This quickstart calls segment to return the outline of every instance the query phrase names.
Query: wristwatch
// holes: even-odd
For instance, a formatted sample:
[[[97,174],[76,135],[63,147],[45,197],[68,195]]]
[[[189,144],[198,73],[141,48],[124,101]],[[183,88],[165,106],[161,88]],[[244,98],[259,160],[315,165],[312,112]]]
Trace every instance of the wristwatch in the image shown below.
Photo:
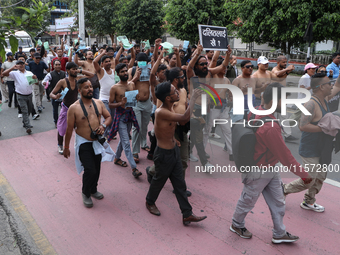
[[[104,124],[100,124],[104,127],[105,130],[107,126],[103,123]]]

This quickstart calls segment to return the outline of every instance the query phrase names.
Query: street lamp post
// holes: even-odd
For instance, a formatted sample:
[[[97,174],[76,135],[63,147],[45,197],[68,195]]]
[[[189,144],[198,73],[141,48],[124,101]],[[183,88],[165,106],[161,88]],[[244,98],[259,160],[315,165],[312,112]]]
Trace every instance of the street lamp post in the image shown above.
[[[78,13],[79,31],[79,35],[81,39],[85,41],[85,29],[84,12],[84,0],[78,0]]]

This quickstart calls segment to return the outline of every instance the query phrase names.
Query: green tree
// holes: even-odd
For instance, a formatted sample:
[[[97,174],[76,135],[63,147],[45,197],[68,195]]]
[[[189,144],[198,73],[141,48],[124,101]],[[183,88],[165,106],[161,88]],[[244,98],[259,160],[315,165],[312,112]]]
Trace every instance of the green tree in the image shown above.
[[[117,33],[120,35],[125,35],[129,38],[138,40],[149,39],[153,41],[161,36],[165,32],[163,27],[164,23],[164,1],[160,0],[118,0],[117,5],[117,13],[116,11],[117,19]]]
[[[196,43],[199,39],[198,28],[198,24],[208,24],[216,26],[220,26],[224,27],[228,24],[228,20],[224,6],[225,1],[217,0],[169,0],[166,9],[166,15],[165,19],[167,23],[166,27],[171,35],[179,39],[184,40],[188,40],[192,43]]]
[[[116,0],[95,0],[87,1],[85,0],[84,3],[85,23],[85,27],[88,33],[101,36],[105,35],[109,35],[113,43],[114,35],[116,31],[116,22],[115,15],[116,9],[115,4],[116,6]],[[69,3],[69,9],[71,9],[73,13],[68,13],[67,16],[74,16],[78,17],[78,0],[67,0],[62,2]]]
[[[247,43],[254,42],[261,44],[266,43],[277,48],[281,48],[284,52],[289,54],[292,46],[298,47],[303,44],[306,43],[303,38],[309,21],[314,22],[313,31],[313,42],[317,42],[325,40],[332,40],[336,41],[340,40],[340,15],[339,11],[340,7],[340,1],[325,0],[321,1],[313,0],[240,0],[236,1],[227,1],[225,5],[230,21],[227,27],[229,31],[233,31],[237,32],[237,37],[241,38],[243,42]],[[288,42],[288,49],[286,45]]]
[[[30,0],[34,4],[29,8],[20,6],[14,8],[19,9],[24,11],[21,16],[17,16],[12,14],[6,15],[2,15],[0,22],[0,54],[4,60],[5,58],[5,48],[7,47],[6,38],[8,36],[11,47],[11,51],[14,53],[18,50],[18,39],[14,36],[15,30],[23,30],[30,34],[32,38],[32,31],[36,31],[40,29],[42,24],[44,20],[44,16],[46,12],[50,12],[50,9],[48,5],[36,0]]]

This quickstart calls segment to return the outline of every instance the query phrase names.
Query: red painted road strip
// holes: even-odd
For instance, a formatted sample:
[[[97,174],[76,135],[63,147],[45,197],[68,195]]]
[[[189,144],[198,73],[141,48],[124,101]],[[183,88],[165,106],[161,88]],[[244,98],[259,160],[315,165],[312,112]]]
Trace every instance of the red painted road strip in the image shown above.
[[[165,186],[156,203],[162,215],[158,217],[150,214],[145,207],[145,197],[149,187],[144,169],[153,162],[146,159],[146,152],[142,150],[140,154],[141,163],[136,166],[144,173],[139,180],[134,179],[129,168],[120,167],[108,162],[103,163],[98,190],[106,197],[100,201],[94,200],[94,208],[88,209],[83,207],[81,195],[81,177],[76,173],[74,161],[74,151],[71,147],[71,159],[66,159],[57,153],[56,138],[56,130],[47,132],[0,141],[0,169],[50,242],[58,254],[178,254],[329,254],[338,254],[340,247],[340,205],[339,201],[340,189],[325,183],[321,192],[317,197],[317,202],[326,208],[325,213],[317,213],[304,210],[299,207],[304,193],[288,195],[286,202],[286,213],[284,222],[289,232],[300,237],[299,241],[293,244],[272,245],[271,241],[272,233],[272,223],[269,210],[262,196],[246,219],[246,226],[253,234],[253,238],[249,240],[241,239],[229,230],[233,213],[242,189],[241,179],[235,178],[213,178],[206,173],[207,178],[190,178],[187,170],[187,188],[194,194],[189,199],[192,204],[194,213],[198,215],[208,215],[207,219],[199,223],[186,227],[182,225],[180,211],[169,181]],[[227,153],[217,146],[211,145],[207,149],[213,163],[228,164]],[[115,152],[118,140],[109,143]],[[126,160],[125,155],[121,159]]]

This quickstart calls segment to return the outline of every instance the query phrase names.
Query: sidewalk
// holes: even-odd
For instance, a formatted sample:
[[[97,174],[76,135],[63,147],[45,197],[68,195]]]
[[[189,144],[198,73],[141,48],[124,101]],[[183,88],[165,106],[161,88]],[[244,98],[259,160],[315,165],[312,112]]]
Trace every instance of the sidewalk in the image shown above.
[[[304,210],[299,207],[304,193],[288,195],[286,202],[286,213],[284,222],[289,232],[301,238],[296,243],[276,245],[271,243],[272,231],[272,223],[269,210],[262,196],[252,211],[246,218],[246,226],[253,234],[253,238],[249,240],[242,239],[229,230],[233,213],[242,189],[241,179],[235,178],[212,178],[223,176],[215,175],[204,178],[186,178],[188,189],[194,194],[189,198],[195,214],[208,216],[207,220],[185,227],[181,221],[182,217],[171,184],[167,182],[156,203],[162,215],[158,217],[150,214],[145,207],[145,199],[149,185],[146,179],[145,168],[153,162],[146,159],[146,152],[142,150],[140,154],[141,163],[136,166],[144,174],[138,179],[133,178],[130,167],[125,168],[117,166],[110,162],[103,163],[98,189],[106,197],[100,201],[94,200],[94,208],[88,209],[82,205],[81,188],[81,177],[75,172],[74,151],[72,147],[69,160],[58,154],[56,143],[56,129],[51,131],[0,141],[0,171],[7,182],[13,189],[5,191],[7,198],[12,202],[12,206],[22,219],[43,254],[77,255],[110,254],[268,254],[338,254],[340,249],[340,202],[340,188],[325,183],[322,190],[317,197],[319,203],[327,208],[324,213],[317,213]],[[228,165],[228,154],[216,145],[210,145],[206,151],[212,156],[211,162]],[[109,143],[115,152],[118,140]],[[283,179],[287,182],[293,179]],[[121,159],[126,160],[125,156]]]

